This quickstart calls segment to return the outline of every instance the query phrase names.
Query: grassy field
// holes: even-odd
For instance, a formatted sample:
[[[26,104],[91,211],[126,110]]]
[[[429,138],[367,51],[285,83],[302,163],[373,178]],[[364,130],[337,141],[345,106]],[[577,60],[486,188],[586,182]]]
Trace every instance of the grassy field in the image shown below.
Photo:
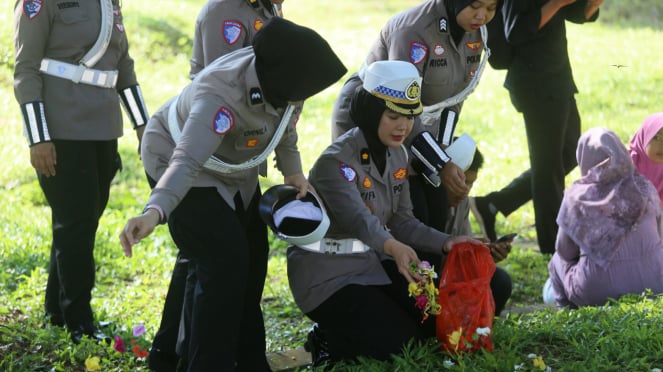
[[[651,371],[663,367],[663,302],[658,298],[634,296],[609,306],[571,311],[542,310],[520,316],[518,309],[540,302],[540,290],[546,276],[547,258],[536,252],[532,208],[529,203],[506,219],[498,219],[499,232],[519,232],[515,250],[503,264],[514,278],[514,295],[508,306],[512,312],[495,322],[495,352],[453,357],[438,353],[434,344],[408,349],[404,356],[387,363],[363,361],[349,370],[489,370],[493,371],[534,370],[534,354],[555,370],[615,370]],[[82,371],[89,356],[99,357],[104,370],[125,371],[147,370],[144,359],[91,343],[71,346],[63,329],[42,326],[41,319],[50,240],[50,213],[29,163],[28,152],[12,87],[13,53],[11,4],[0,15],[0,148],[0,258],[0,371]],[[568,26],[571,57],[580,93],[577,97],[584,129],[599,126],[613,129],[626,142],[649,113],[662,110],[663,65],[660,61],[663,38],[663,4],[655,0],[606,1],[599,23]],[[148,347],[160,319],[160,314],[176,250],[164,226],[138,246],[132,259],[123,257],[117,236],[127,218],[140,212],[149,192],[136,151],[136,141],[128,125],[120,149],[126,168],[115,179],[110,203],[101,221],[95,253],[97,264],[97,285],[93,294],[93,307],[99,320],[113,322],[108,331],[129,341],[133,327],[142,323],[148,331],[135,339],[140,348]],[[204,0],[165,0],[154,3],[123,1],[124,21],[143,92],[151,113],[186,84],[194,20]],[[502,86],[505,72],[487,69],[477,90],[465,103],[458,131],[470,133],[477,141],[487,161],[472,193],[479,195],[500,188],[528,167],[527,148],[522,121],[509,102],[507,91]],[[383,23],[395,13],[420,2],[412,0],[287,0],[284,5],[286,17],[322,33],[352,73],[358,68]],[[274,240],[263,304],[270,353],[300,347],[311,324],[294,305],[287,285],[283,244]],[[344,79],[307,101],[298,126],[305,170],[330,141],[329,112]],[[271,168],[269,177],[260,181],[265,187],[282,181]],[[577,169],[566,180],[570,182],[578,176]]]

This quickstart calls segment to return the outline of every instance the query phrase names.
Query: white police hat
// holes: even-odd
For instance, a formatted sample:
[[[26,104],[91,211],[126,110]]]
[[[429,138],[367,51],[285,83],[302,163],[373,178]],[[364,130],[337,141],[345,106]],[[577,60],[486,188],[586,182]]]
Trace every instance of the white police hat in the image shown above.
[[[416,67],[409,62],[396,60],[375,61],[367,66],[365,64],[359,72],[359,76],[363,83],[363,88],[373,95],[384,100],[387,108],[395,112],[405,115],[419,115],[423,109],[421,102],[421,86],[422,80]]]
[[[295,186],[282,184],[268,188],[262,196],[259,203],[259,213],[264,222],[269,226],[277,237],[293,245],[300,246],[318,242],[323,238],[329,227],[330,222],[323,205],[317,195],[309,191],[302,199],[295,199],[299,191]]]
[[[451,145],[444,150],[451,157],[451,161],[464,171],[465,171],[471,166],[476,149],[476,142],[469,135],[465,133],[453,141]]]

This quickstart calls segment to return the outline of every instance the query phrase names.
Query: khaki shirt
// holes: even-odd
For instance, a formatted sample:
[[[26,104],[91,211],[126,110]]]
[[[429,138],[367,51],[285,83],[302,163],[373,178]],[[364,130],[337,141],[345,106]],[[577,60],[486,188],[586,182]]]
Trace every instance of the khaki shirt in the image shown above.
[[[478,68],[481,60],[483,44],[479,30],[465,34],[457,46],[454,42],[449,29],[449,16],[446,10],[444,0],[429,0],[393,17],[382,30],[379,37],[374,44],[366,60],[367,64],[380,60],[398,60],[409,61],[415,65],[423,78],[422,87],[422,103],[426,106],[434,105],[458,93],[468,85]]]
[[[199,74],[179,95],[176,109],[178,124],[182,128],[180,141],[176,144],[171,136],[168,121],[168,111],[174,100],[169,101],[157,111],[149,121],[144,132],[141,153],[145,168],[149,176],[158,181],[147,204],[160,206],[167,217],[186,194],[190,187],[215,187],[229,206],[234,207],[233,197],[239,191],[245,206],[248,206],[258,184],[258,167],[232,173],[219,173],[203,168],[203,163],[213,155],[226,163],[237,164],[244,162],[262,153],[270,141],[280,122],[283,110],[278,110],[264,100],[255,69],[255,57],[252,47],[246,47],[217,59]],[[297,144],[297,137],[295,126],[298,115],[293,115],[286,131],[275,150],[277,167],[285,177],[303,172]]]
[[[119,74],[116,89],[97,87],[43,74],[39,71],[41,60],[46,57],[76,65],[96,41],[101,23],[101,13],[99,0],[54,0],[38,1],[21,0],[15,8],[15,49],[14,92],[19,105],[43,100],[46,120],[51,138],[70,140],[111,140],[122,136],[122,117],[118,91],[137,84],[133,61],[128,52],[129,47],[123,23],[121,10],[117,1],[113,1],[114,25],[110,42],[106,52],[93,68],[100,70],[118,70]]]
[[[378,38],[374,43],[366,60],[366,64],[382,60],[399,60],[411,62],[416,66],[422,77],[422,102],[424,106],[431,106],[452,97],[463,90],[470,83],[480,64],[483,47],[480,30],[465,34],[457,46],[454,42],[448,25],[449,19],[443,0],[428,0],[391,18],[383,28]],[[332,122],[332,138],[336,138],[347,130],[355,126],[349,115],[349,106],[354,87],[362,82],[355,81],[344,87],[335,104]],[[425,123],[423,130],[429,131],[435,138],[439,133],[438,121]],[[449,107],[460,113],[462,103]]]
[[[360,129],[354,128],[339,138],[323,152],[310,171],[309,182],[314,186],[325,205],[330,219],[330,227],[325,237],[338,239],[345,238],[359,239],[372,248],[368,252],[357,254],[339,254],[333,255],[310,252],[297,247],[291,247],[288,251],[288,275],[294,298],[301,310],[307,314],[339,289],[349,284],[376,285],[390,284],[390,280],[380,264],[381,260],[390,258],[382,252],[386,239],[394,238],[419,250],[434,253],[441,253],[443,244],[449,236],[425,225],[413,216],[407,177],[408,157],[402,148],[390,148],[384,174],[379,174],[371,158],[361,159],[368,154],[368,147]]]
[[[209,0],[200,11],[196,21],[190,72],[190,78],[193,79],[198,72],[218,57],[241,48],[251,45],[253,37],[266,21],[273,17],[272,9],[266,7],[261,0]]]

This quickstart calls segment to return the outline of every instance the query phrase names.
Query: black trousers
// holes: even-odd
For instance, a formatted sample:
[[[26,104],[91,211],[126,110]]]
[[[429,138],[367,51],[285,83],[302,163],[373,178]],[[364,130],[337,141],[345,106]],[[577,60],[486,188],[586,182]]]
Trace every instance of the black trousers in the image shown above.
[[[531,199],[534,209],[538,244],[542,253],[554,253],[558,227],[556,222],[565,186],[565,177],[577,164],[575,153],[581,129],[581,121],[574,96],[565,99],[539,96],[530,92],[511,92],[511,99],[515,108],[523,114],[529,150],[530,168],[524,172],[501,190],[488,194],[487,198],[494,204],[501,213],[507,216]]]
[[[270,369],[265,355],[265,332],[260,304],[267,268],[268,251],[267,228],[258,215],[259,187],[246,211],[238,197],[234,198],[237,205],[236,212],[222,199],[215,188],[192,188],[169,217],[169,225],[172,236],[182,255],[189,259],[189,270],[193,270],[195,277],[195,286],[186,290],[184,303],[185,313],[191,314],[183,319],[190,331],[186,358],[189,371],[207,371],[211,370],[228,371],[264,371]]]
[[[422,325],[420,311],[414,307],[414,299],[408,296],[408,281],[398,272],[395,262],[391,260],[384,260],[383,265],[393,284],[381,286],[349,285],[342,288],[307,315],[319,325],[327,340],[332,360],[350,359],[359,356],[364,356],[385,360],[392,354],[399,354],[403,346],[410,340],[421,340],[435,336],[435,316],[430,317]]]
[[[446,227],[447,212],[449,208],[448,201],[448,196],[444,186],[435,187],[428,183],[422,175],[414,175],[409,178],[410,192],[411,199],[413,206],[413,214],[423,223],[440,231],[445,231]]]
[[[70,329],[93,321],[93,315],[90,303],[95,280],[95,265],[93,253],[98,222],[108,202],[111,182],[121,165],[117,147],[117,140],[105,141],[80,141],[54,140],[57,159],[56,176],[46,177],[38,173],[38,179],[52,213],[52,240],[48,281],[46,286],[45,309],[55,320],[63,320]]]

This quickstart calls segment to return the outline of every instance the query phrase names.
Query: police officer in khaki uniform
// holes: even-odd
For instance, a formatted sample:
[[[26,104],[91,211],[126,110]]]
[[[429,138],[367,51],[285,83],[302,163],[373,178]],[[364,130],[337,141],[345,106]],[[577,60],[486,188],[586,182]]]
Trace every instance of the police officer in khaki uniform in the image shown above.
[[[253,37],[257,33],[267,20],[275,16],[279,16],[278,12],[284,0],[208,0],[199,13],[196,21],[190,72],[191,79],[205,67],[218,57],[249,45]]]
[[[114,0],[84,0],[62,1],[20,0],[15,5],[15,53],[14,92],[22,111],[26,137],[30,146],[30,159],[52,212],[52,240],[49,276],[46,291],[45,311],[52,324],[67,326],[75,343],[85,335],[101,338],[95,327],[90,301],[95,279],[95,265],[93,253],[98,222],[108,201],[111,181],[121,165],[117,147],[117,138],[122,137],[123,127],[120,105],[122,101],[140,140],[148,116],[134,70],[134,63],[128,52],[128,44],[119,3]]]
[[[209,0],[201,9],[196,20],[190,74],[191,80],[205,67],[219,57],[250,45],[254,36],[269,19],[277,15],[283,0]],[[180,328],[180,319],[182,315],[182,306],[188,271],[188,259],[179,253],[176,260],[164,306],[160,327],[155,335],[148,360],[148,365],[151,370],[160,371],[170,371],[175,370],[179,359],[176,349],[180,349],[180,354],[186,354],[186,328]],[[187,281],[194,284],[195,279],[191,276]],[[148,180],[153,188],[155,184],[154,179]]]
[[[474,240],[468,237],[452,237],[425,225],[413,216],[408,183],[408,155],[402,144],[414,126],[414,117],[422,112],[419,92],[421,81],[416,68],[407,61],[376,61],[365,69],[364,84],[353,95],[350,106],[350,114],[358,126],[345,133],[323,152],[310,171],[309,180],[323,201],[330,219],[330,226],[321,245],[332,246],[365,247],[365,250],[350,249],[332,254],[311,252],[309,247],[292,246],[288,250],[288,277],[295,301],[304,313],[316,322],[325,335],[332,360],[365,356],[383,359],[396,352],[410,339],[421,339],[435,335],[434,317],[421,324],[421,315],[408,295],[408,283],[414,280],[408,269],[411,262],[420,263],[413,247],[439,256],[449,252],[454,243]]]
[[[133,245],[152,232],[155,226],[168,220],[172,237],[183,254],[191,259],[196,281],[191,307],[192,311],[187,359],[189,371],[212,370],[242,370],[257,371],[269,369],[265,354],[265,337],[260,302],[267,266],[268,243],[266,226],[259,217],[257,205],[260,196],[257,167],[274,148],[278,168],[284,176],[284,183],[296,186],[303,197],[309,185],[302,172],[295,128],[298,115],[293,109],[298,103],[324,89],[342,76],[347,71],[327,43],[314,31],[277,17],[269,20],[253,39],[252,45],[218,58],[197,75],[178,97],[165,104],[149,121],[142,147],[142,156],[147,174],[157,182],[142,215],[129,220],[120,237],[125,253],[131,255]]]
[[[498,5],[498,0],[428,0],[391,18],[382,30],[366,58],[366,64],[381,60],[397,60],[408,61],[414,64],[422,77],[422,105],[429,107],[445,102],[446,108],[433,120],[418,120],[412,134],[412,138],[422,131],[428,131],[443,148],[450,144],[463,100],[468,96],[477,84],[484,64],[481,63],[484,44],[480,29],[493,18]],[[445,187],[432,187],[421,175],[414,174],[410,176],[415,215],[427,224],[442,231],[445,225],[446,197],[445,186],[455,194],[466,194],[470,191],[465,184],[463,171],[452,163],[442,169],[441,180]],[[355,125],[349,115],[349,105],[353,92],[361,82],[354,74],[345,85],[335,104],[332,120],[332,137],[336,138]],[[416,173],[422,172],[415,166]]]

